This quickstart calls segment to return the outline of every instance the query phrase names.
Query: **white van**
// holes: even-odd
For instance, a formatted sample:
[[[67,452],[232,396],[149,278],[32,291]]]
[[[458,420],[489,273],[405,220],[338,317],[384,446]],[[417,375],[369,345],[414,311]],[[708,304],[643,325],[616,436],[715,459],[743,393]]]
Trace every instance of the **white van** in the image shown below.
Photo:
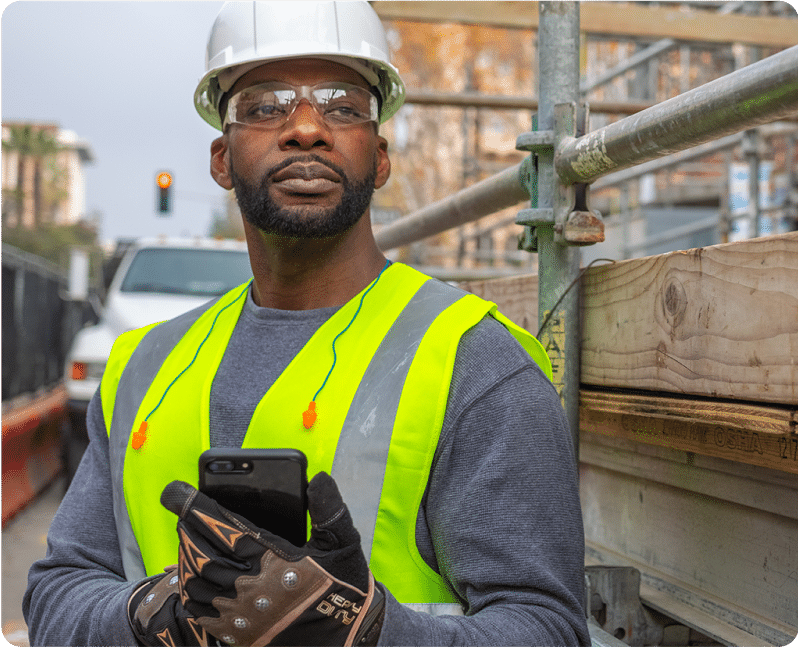
[[[99,323],[79,330],[67,355],[65,380],[71,431],[65,445],[66,471],[70,479],[86,444],[85,417],[88,404],[98,387],[114,341],[121,333],[156,322],[167,320],[190,310],[250,279],[252,274],[245,242],[231,240],[154,238],[137,240],[127,249],[110,284]]]

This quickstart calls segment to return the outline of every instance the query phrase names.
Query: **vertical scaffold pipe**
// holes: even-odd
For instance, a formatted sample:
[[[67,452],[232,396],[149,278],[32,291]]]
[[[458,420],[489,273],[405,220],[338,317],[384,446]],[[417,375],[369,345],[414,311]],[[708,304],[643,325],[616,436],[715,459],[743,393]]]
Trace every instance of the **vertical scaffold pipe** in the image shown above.
[[[538,318],[540,326],[546,321],[545,328],[539,331],[538,337],[551,358],[554,373],[553,380],[566,412],[577,456],[579,447],[580,324],[579,300],[580,286],[576,284],[560,302],[562,295],[579,276],[581,257],[580,248],[555,243],[553,226],[545,225],[536,228],[539,266],[539,298]],[[538,77],[539,87],[538,130],[554,130],[554,105],[579,101],[579,2],[554,0],[539,3],[538,54]],[[545,156],[538,159],[538,208],[552,208],[559,179],[554,170],[553,157]]]

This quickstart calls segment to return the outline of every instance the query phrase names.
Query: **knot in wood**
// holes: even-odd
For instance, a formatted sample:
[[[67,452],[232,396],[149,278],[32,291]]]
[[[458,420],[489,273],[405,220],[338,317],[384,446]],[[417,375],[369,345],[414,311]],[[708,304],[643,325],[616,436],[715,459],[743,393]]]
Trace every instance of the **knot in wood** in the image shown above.
[[[687,298],[686,293],[681,283],[675,278],[670,278],[666,283],[663,292],[663,304],[666,317],[672,326],[676,326],[682,321],[684,313],[687,307]]]

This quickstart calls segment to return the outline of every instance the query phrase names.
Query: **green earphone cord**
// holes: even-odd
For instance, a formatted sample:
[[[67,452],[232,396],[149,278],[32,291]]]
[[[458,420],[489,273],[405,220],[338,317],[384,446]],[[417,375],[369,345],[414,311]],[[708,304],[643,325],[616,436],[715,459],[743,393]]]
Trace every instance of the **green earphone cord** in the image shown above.
[[[337,362],[337,356],[335,346],[337,341],[352,325],[361,310],[366,295],[376,286],[382,275],[391,264],[391,260],[386,260],[385,264],[375,280],[369,285],[362,295],[357,309],[352,318],[344,329],[337,334],[332,343],[333,359],[332,365],[325,378],[322,384],[315,394],[310,403],[308,408],[303,414],[303,424],[309,431],[313,426],[317,416],[315,409],[315,401],[325,386]]]
[[[209,337],[220,315],[228,308],[235,304],[248,290],[254,279],[249,281],[239,295],[232,301],[221,309],[216,315],[205,337],[199,345],[194,356],[189,364],[173,379],[164,392],[159,401],[152,411],[144,418],[145,423],[149,418],[161,405],[167,393],[176,382],[193,364],[197,358],[202,347]]]
[[[307,429],[311,428],[316,419],[315,406],[315,401],[327,383],[337,362],[337,356],[335,345],[338,339],[351,327],[362,308],[365,297],[376,285],[384,272],[392,263],[387,259],[385,264],[377,277],[362,294],[358,307],[352,318],[343,330],[338,333],[332,342],[333,362],[322,384],[314,396],[307,411],[303,415],[303,421]],[[144,419],[141,427],[146,430],[146,423],[161,405],[170,389],[177,381],[195,362],[203,346],[210,336],[220,315],[244,296],[254,280],[250,280],[236,298],[220,310],[216,315],[206,335],[199,345],[191,361],[172,381],[167,387],[156,405]],[[312,421],[305,417],[312,413]],[[144,443],[142,437],[140,445]]]

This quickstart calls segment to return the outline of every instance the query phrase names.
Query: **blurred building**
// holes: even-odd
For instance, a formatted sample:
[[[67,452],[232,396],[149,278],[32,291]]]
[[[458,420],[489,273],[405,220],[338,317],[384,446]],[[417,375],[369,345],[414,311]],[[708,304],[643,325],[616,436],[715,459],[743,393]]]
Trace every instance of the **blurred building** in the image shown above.
[[[398,3],[372,2],[388,28],[392,56],[408,87],[408,102],[381,130],[389,140],[393,173],[388,185],[375,195],[372,211],[381,214],[374,227],[383,226],[520,162],[527,154],[514,150],[517,136],[531,129],[537,96],[537,3],[517,2],[463,3]],[[583,261],[604,257],[621,259],[798,229],[798,120],[770,124],[726,139],[702,155],[686,154],[681,162],[640,167],[600,178],[590,189],[591,207],[604,215],[607,242],[583,249]],[[590,131],[604,126],[774,54],[795,43],[798,15],[786,2],[704,2],[616,2],[582,3],[580,70],[583,99],[590,104]],[[522,204],[393,252],[397,256],[428,271],[436,267],[486,268],[509,273],[535,271],[536,255],[518,251],[516,242],[524,229],[513,222]],[[680,17],[666,38],[665,18],[673,15]],[[479,97],[479,104],[467,105],[468,97]]]
[[[57,124],[29,122],[2,122],[2,223],[4,227],[23,227],[29,230],[40,224],[72,225],[86,217],[86,185],[83,169],[86,164],[93,162],[94,156],[88,143],[79,139],[76,133],[62,129]]]

